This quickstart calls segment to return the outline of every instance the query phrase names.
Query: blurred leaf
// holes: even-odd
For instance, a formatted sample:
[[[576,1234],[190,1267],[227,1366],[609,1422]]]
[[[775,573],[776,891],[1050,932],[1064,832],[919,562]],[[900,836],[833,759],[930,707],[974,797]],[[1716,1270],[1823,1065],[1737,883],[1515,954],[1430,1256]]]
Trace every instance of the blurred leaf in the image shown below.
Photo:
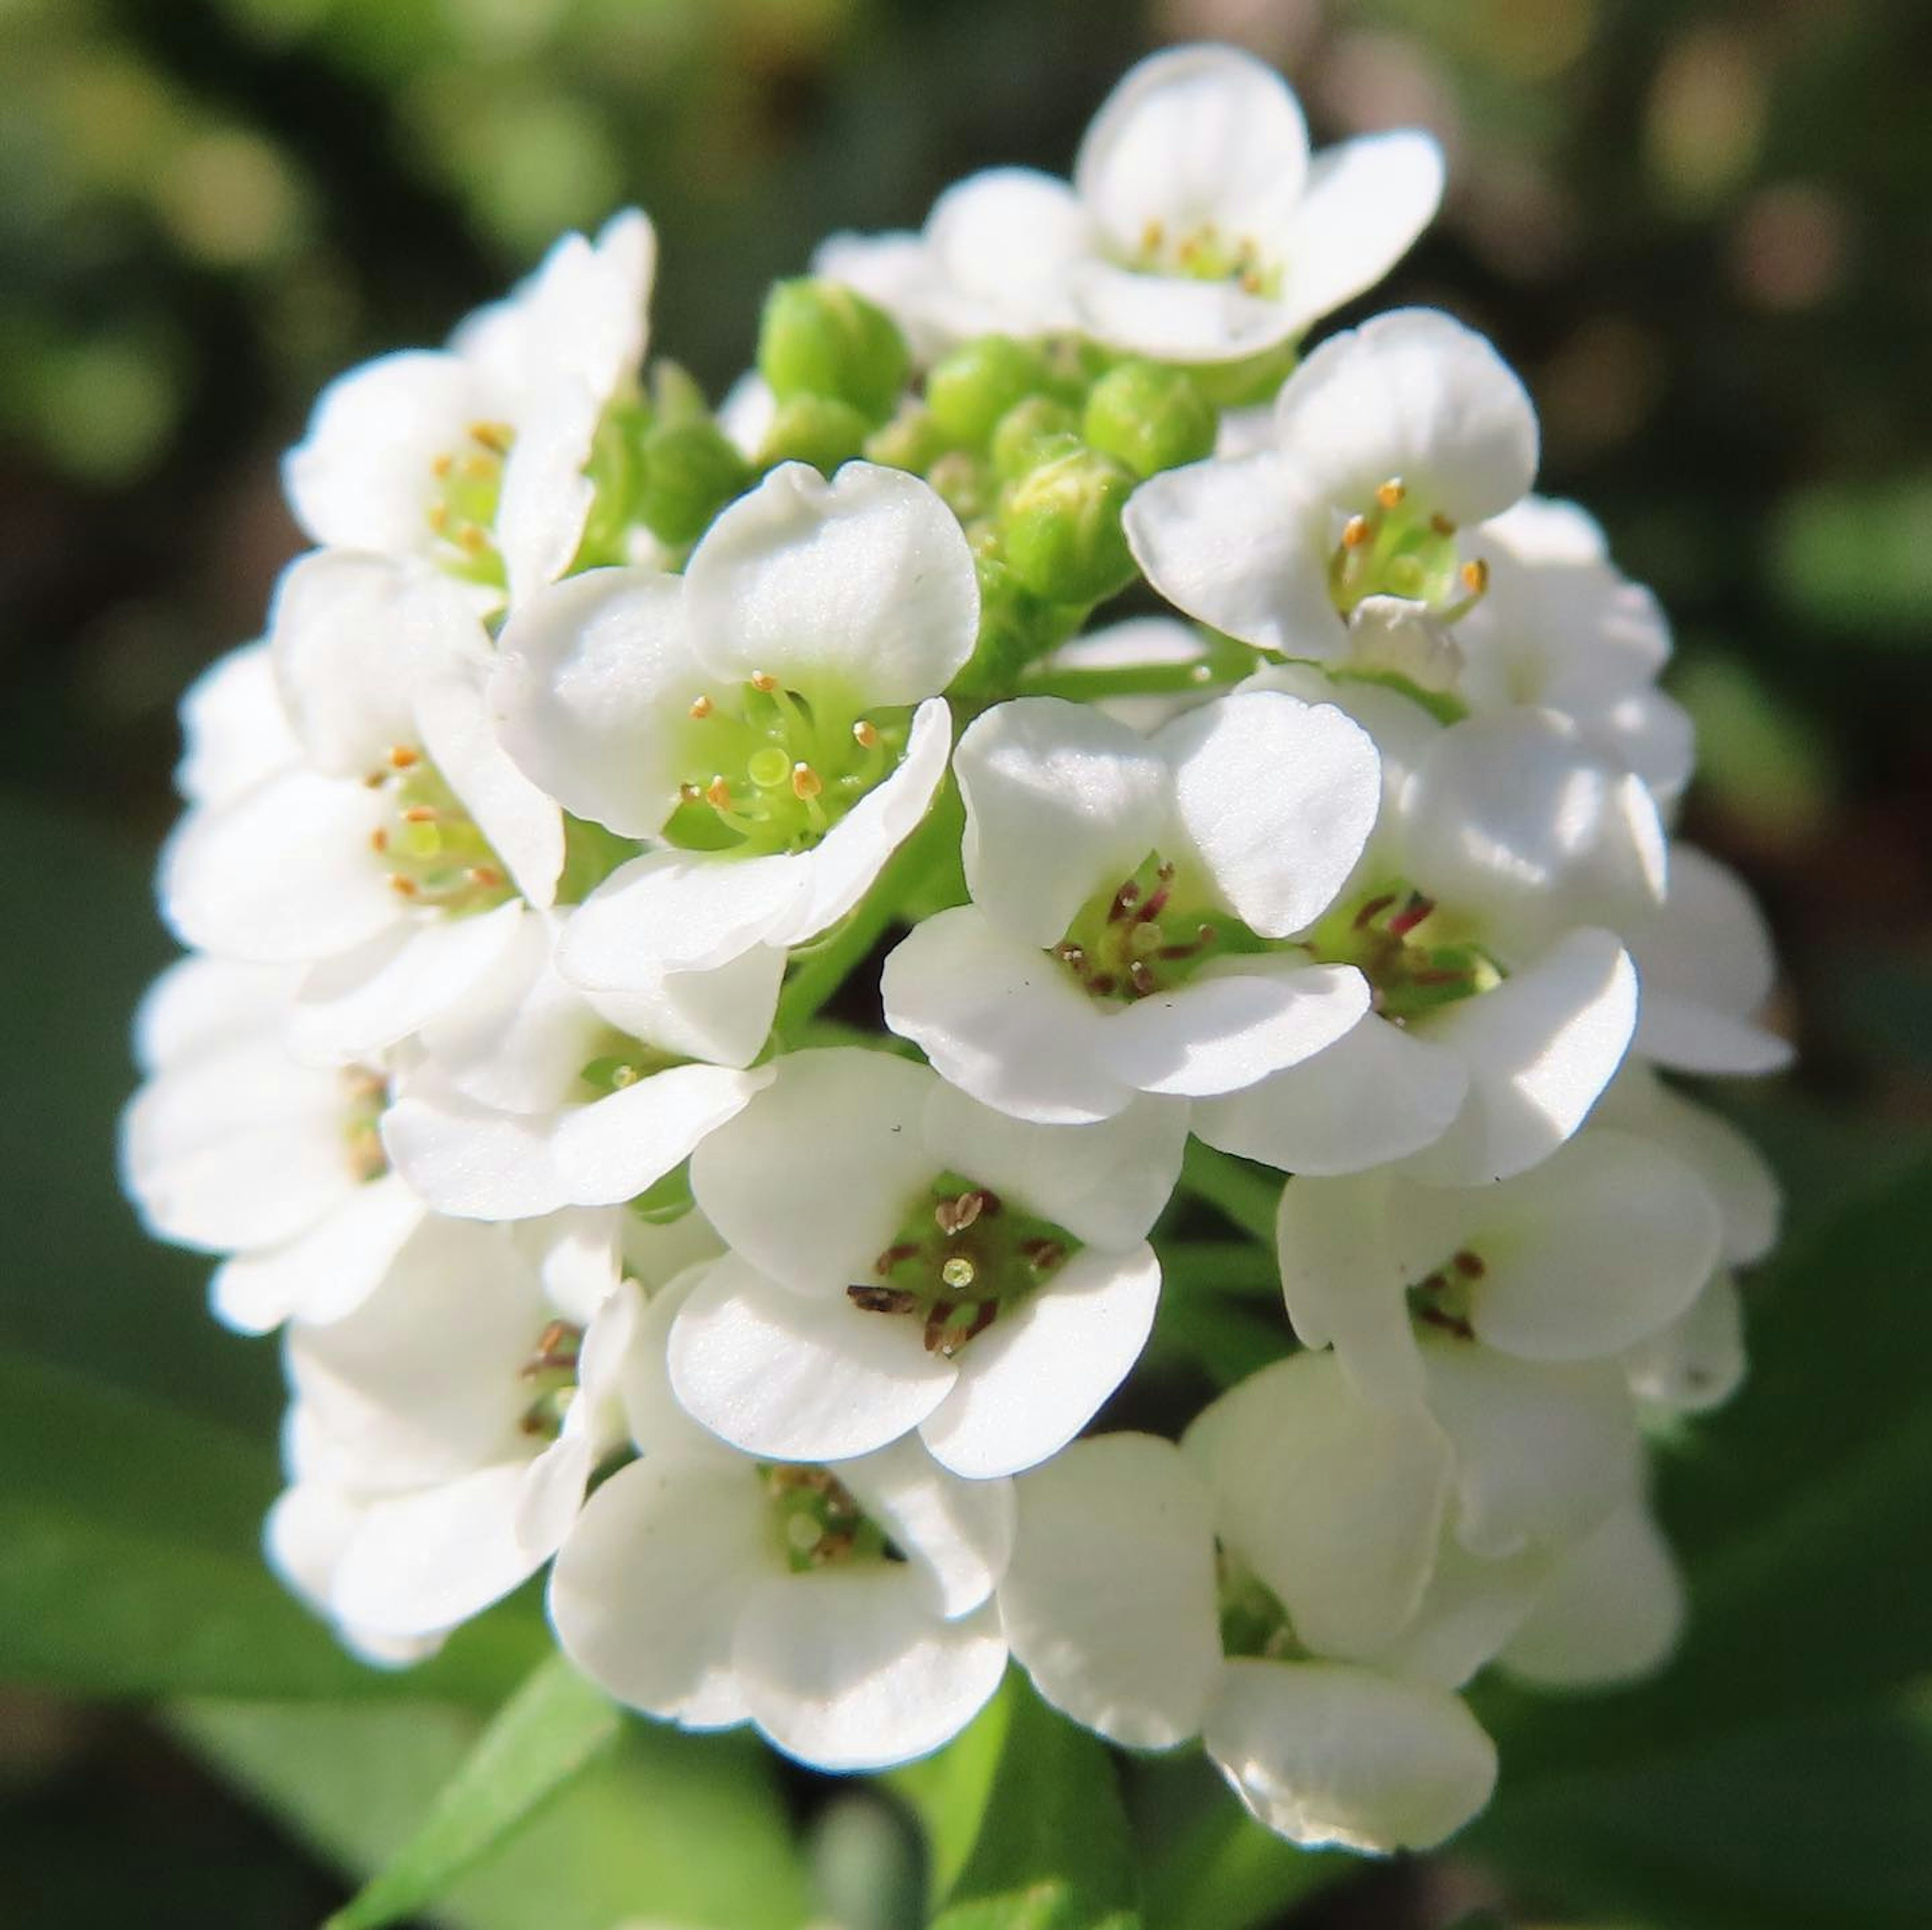
[[[440,1658],[406,1678],[362,1665],[340,1650],[324,1626],[292,1598],[263,1563],[260,1522],[279,1484],[272,1458],[219,1430],[40,1365],[0,1355],[0,1677],[89,1695],[205,1693],[296,1698],[413,1694],[494,1700],[528,1668],[542,1640],[527,1617],[500,1614],[464,1632]]]
[[[1924,649],[1932,640],[1932,550],[1924,538],[1932,517],[1932,475],[1920,475],[1875,482],[1830,482],[1804,490],[1786,500],[1768,534],[1767,554],[1772,580],[1780,595],[1806,620],[1839,631],[1855,631],[1867,641],[1909,650]]]
[[[770,1773],[770,1758],[746,1737],[699,1737],[627,1722],[614,1744],[530,1822],[479,1863],[432,1913],[431,1921],[468,1930],[609,1930],[621,1922],[662,1930],[794,1930],[808,1915],[805,1886]],[[483,1719],[434,1704],[292,1707],[210,1702],[182,1705],[173,1717],[178,1731],[212,1765],[281,1819],[306,1844],[352,1875],[385,1866],[404,1848],[432,1805],[476,1749]]]
[[[1680,658],[1669,687],[1690,715],[1695,727],[1699,761],[1697,790],[1761,835],[1798,843],[1822,833],[1831,822],[1836,787],[1825,719],[1816,712],[1778,696],[1750,664],[1727,654],[1701,646]]]
[[[1046,1707],[1015,1669],[993,1702],[954,1743],[932,1758],[896,1773],[890,1781],[918,1812],[933,1848],[934,1930],[1139,1930],[1141,1923],[1130,1833],[1110,1755],[1099,1740]]]
[[[496,1713],[452,1778],[439,1793],[419,1831],[324,1930],[378,1930],[442,1896],[466,1870],[513,1833],[616,1739],[622,1723],[618,1711],[602,1693],[583,1680],[560,1653],[542,1662]]]
[[[1363,1872],[1363,1860],[1348,1854],[1310,1852],[1286,1840],[1258,1824],[1215,1776],[1211,1800],[1198,1809],[1191,1824],[1148,1869],[1144,1905],[1149,1930],[1260,1930],[1306,1897]]]

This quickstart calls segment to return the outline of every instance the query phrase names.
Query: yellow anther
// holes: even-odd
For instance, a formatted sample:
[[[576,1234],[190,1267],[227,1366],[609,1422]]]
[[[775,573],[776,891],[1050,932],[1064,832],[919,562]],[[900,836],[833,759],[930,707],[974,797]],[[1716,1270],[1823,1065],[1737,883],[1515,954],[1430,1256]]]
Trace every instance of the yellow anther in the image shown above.
[[[386,829],[379,827],[371,832],[370,841],[371,849],[378,854],[386,853],[390,841]]]
[[[406,898],[416,897],[419,889],[414,880],[400,874],[392,874],[386,880],[389,888],[400,896]]]
[[[1370,541],[1372,532],[1367,519],[1360,514],[1350,517],[1344,526],[1341,538],[1342,544],[1346,549],[1355,550],[1362,547]]]
[[[867,719],[860,718],[851,726],[851,733],[856,741],[862,748],[868,751],[876,748],[880,742],[880,735],[875,726]]]
[[[388,753],[388,760],[392,769],[399,771],[407,770],[415,766],[420,760],[420,753],[413,748],[405,745],[392,746]]]
[[[494,889],[501,887],[506,881],[504,874],[494,866],[477,865],[469,868],[465,874],[467,882],[480,888]]]
[[[461,466],[463,475],[473,480],[486,481],[496,474],[500,466],[498,460],[485,457],[471,457],[465,459]]]
[[[1165,240],[1165,229],[1162,223],[1158,220],[1150,219],[1144,225],[1142,238],[1143,251],[1150,253],[1157,252]]]
[[[1244,292],[1252,295],[1260,294],[1263,284],[1262,277],[1258,270],[1252,268],[1242,269],[1238,277],[1238,285]]]
[[[514,436],[514,431],[509,424],[494,421],[480,421],[471,424],[468,433],[471,440],[500,456],[508,453]]]
[[[474,522],[464,524],[455,538],[458,546],[472,557],[480,556],[489,548],[488,533]]]
[[[1375,492],[1376,499],[1383,509],[1391,511],[1401,505],[1406,496],[1406,484],[1398,478],[1392,478],[1385,481],[1377,487]]]
[[[794,796],[802,800],[817,798],[823,790],[823,781],[809,764],[801,761],[794,763],[790,775],[790,784]]]
[[[733,799],[729,784],[722,775],[714,776],[704,793],[705,799],[715,808],[722,811],[729,810],[732,807]]]
[[[701,720],[712,715],[715,706],[712,700],[706,694],[700,694],[689,706],[688,715],[693,720]]]
[[[446,534],[450,521],[450,513],[446,505],[440,501],[431,505],[428,512],[428,520],[433,531],[440,535]]]
[[[1430,527],[1438,536],[1449,537],[1456,534],[1457,525],[1450,519],[1440,512],[1432,514],[1430,520]]]
[[[1460,579],[1466,590],[1473,596],[1480,596],[1487,589],[1490,574],[1487,562],[1481,559],[1472,559],[1462,564],[1459,572]]]
[[[769,672],[758,671],[752,673],[748,680],[752,688],[762,694],[770,694],[778,689],[778,680]]]
[[[402,814],[404,822],[410,823],[423,823],[436,822],[439,814],[433,806],[419,805],[407,808]]]
[[[439,479],[447,478],[452,472],[454,466],[454,457],[446,452],[434,457],[431,464],[432,474]]]

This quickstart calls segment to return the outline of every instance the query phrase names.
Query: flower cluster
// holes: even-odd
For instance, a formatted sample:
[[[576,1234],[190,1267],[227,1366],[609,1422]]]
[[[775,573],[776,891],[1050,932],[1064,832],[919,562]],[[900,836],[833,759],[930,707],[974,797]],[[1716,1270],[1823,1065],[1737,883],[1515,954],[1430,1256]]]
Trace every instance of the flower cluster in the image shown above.
[[[1669,634],[1582,511],[1534,495],[1538,430],[1529,397],[1494,348],[1442,313],[1398,310],[1301,349],[1310,326],[1391,266],[1434,210],[1442,170],[1425,136],[1390,133],[1312,156],[1293,96],[1246,55],[1198,46],[1137,67],[1094,122],[1070,183],[1005,169],[950,189],[918,235],[836,240],[766,304],[757,367],[717,412],[674,366],[645,362],[654,240],[640,214],[559,244],[531,280],[432,352],[392,355],[332,386],[285,473],[310,550],[286,571],[264,638],[218,663],[186,700],[185,816],[164,859],[163,907],[189,951],[148,1000],[123,1146],[128,1183],[158,1234],[218,1254],[214,1310],[237,1329],[281,1332],[292,1397],[270,1558],[360,1653],[406,1662],[544,1567],[557,1641],[614,1697],[692,1728],[751,1722],[784,1752],[834,1770],[902,1762],[955,1735],[1017,1661],[1049,1703],[1126,1747],[1200,1743],[1258,1818],[1296,1841],[1379,1848],[1438,1842],[1487,1800],[1495,1752],[1457,1692],[1491,1662],[1534,1684],[1604,1683],[1652,1668],[1674,1638],[1680,1586],[1646,1502],[1644,1428],[1721,1401],[1743,1371],[1736,1270],[1772,1244],[1778,1201],[1753,1149],[1669,1076],[1766,1073],[1786,1049],[1756,1023],[1774,970],[1765,931],[1738,881],[1670,829],[1692,763],[1686,720],[1656,686]],[[1276,1359],[1202,1401],[1180,1359],[1190,1300],[1252,1291],[1261,1236],[1284,1298]],[[1106,1423],[1154,1338],[1138,1415],[1172,1413],[1178,1443]]]

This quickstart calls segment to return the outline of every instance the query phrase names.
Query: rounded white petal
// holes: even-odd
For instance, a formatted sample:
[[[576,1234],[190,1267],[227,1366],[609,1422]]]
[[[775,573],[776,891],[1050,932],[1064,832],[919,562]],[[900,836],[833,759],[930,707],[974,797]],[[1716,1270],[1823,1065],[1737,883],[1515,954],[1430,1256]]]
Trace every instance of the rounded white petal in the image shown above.
[[[1157,992],[1103,1015],[1097,1038],[1108,1071],[1143,1092],[1202,1098],[1238,1090],[1317,1053],[1348,1034],[1367,1014],[1370,996],[1366,980],[1352,966],[1301,964],[1291,955],[1279,958],[1236,956],[1215,962],[1195,978],[1168,992]]]
[[[980,597],[972,557],[956,517],[925,482],[899,471],[854,461],[829,482],[806,463],[782,464],[714,521],[691,558],[685,577],[688,620],[696,649],[713,674],[732,682],[766,672],[811,697],[826,691],[860,704],[908,705],[941,691],[970,656],[976,635]]]
[[[479,1103],[442,1080],[424,1073],[416,1077],[386,1113],[382,1122],[382,1141],[389,1158],[412,1188],[440,1213],[466,1220],[520,1220],[550,1214],[571,1203],[571,1191],[552,1149],[550,1114],[509,1112]]]
[[[776,947],[759,946],[709,971],[668,972],[640,981],[624,993],[597,994],[592,1001],[596,1011],[627,1033],[673,1055],[742,1068],[759,1055],[770,1034],[787,961],[787,953]]]
[[[1196,1101],[1192,1129],[1209,1145],[1291,1172],[1310,1176],[1348,1173],[1405,1157],[1435,1142],[1459,1114],[1468,1087],[1468,1068],[1456,1053],[1371,1014],[1318,1052],[1240,1091]]]
[[[930,1071],[890,1053],[852,1047],[789,1053],[779,1062],[776,1079],[740,1116],[708,1137],[692,1160],[693,1195],[720,1235],[744,1260],[775,1281],[802,1293],[842,1298],[845,1284],[868,1278],[873,1258],[890,1243],[928,1183],[944,1168],[922,1131],[926,1101],[938,1083]]]
[[[798,859],[786,856],[734,859],[662,850],[625,863],[598,886],[573,913],[559,944],[556,965],[564,976],[588,993],[625,992],[654,986],[667,972],[707,970],[729,963],[760,943],[795,910],[810,881]]]
[[[1272,448],[1252,456],[1204,461],[1162,472],[1142,484],[1130,499],[1123,519],[1131,551],[1155,589],[1186,613],[1252,645],[1294,658],[1336,659],[1346,653],[1348,632],[1334,608],[1328,583],[1328,520],[1321,499],[1296,488],[1293,472]]]
[[[1400,130],[1360,136],[1324,149],[1312,157],[1302,199],[1289,218],[1282,243],[1282,283],[1274,297],[1298,330],[1375,284],[1394,265],[1428,224],[1440,204],[1445,173],[1442,150],[1432,136],[1416,130]]]
[[[967,883],[976,905],[1006,931],[1036,946],[1049,946],[1060,939],[1086,901],[1128,879],[1160,842],[1168,819],[1171,776],[1166,760],[1135,732],[1086,706],[1048,697],[1010,700],[985,712],[962,733],[953,762],[967,814],[962,852]]]
[[[943,1077],[983,1102],[1018,1118],[1046,1123],[1084,1124],[1112,1116],[1131,1101],[1135,1089],[1106,1063],[1105,1017],[1059,961],[1039,949],[1007,935],[974,906],[944,910],[919,924],[886,959],[880,979],[884,1011],[890,1029],[919,1045]]]
[[[550,1134],[551,1155],[569,1200],[580,1205],[616,1204],[636,1197],[688,1157],[707,1135],[737,1115],[773,1076],[770,1068],[751,1073],[700,1064],[670,1068],[562,1116]]]
[[[1268,297],[1250,292],[1234,280],[1208,280],[1135,271],[1106,262],[1088,261],[1076,264],[1069,276],[1072,305],[1081,331],[1113,348],[1164,361],[1206,364],[1255,356],[1283,342],[1299,325],[1292,311]]]
[[[521,601],[505,626],[488,695],[502,746],[525,772],[569,811],[628,836],[655,834],[675,806],[679,781],[675,727],[708,681],[693,652],[684,618],[682,580],[654,570],[608,568],[586,571]]]
[[[1528,1620],[1502,1653],[1502,1665],[1510,1674],[1541,1688],[1595,1688],[1627,1681],[1651,1674],[1666,1660],[1678,1638],[1687,1611],[1684,1587],[1667,1545],[1640,1500],[1619,1509],[1561,1561]]]
[[[1698,1413],[1723,1405],[1742,1383],[1747,1369],[1742,1305],[1734,1277],[1721,1272],[1713,1275],[1690,1307],[1676,1323],[1628,1350],[1623,1359],[1631,1392],[1637,1401],[1672,1413]]]
[[[924,276],[914,284],[908,304],[915,321],[938,325],[941,335],[970,336],[991,331],[1031,336],[1072,325],[1066,283],[1072,266],[1090,253],[1096,242],[1092,217],[1066,182],[1028,169],[1003,167],[976,172],[949,187],[937,199],[926,223]]]
[[[548,1592],[550,1618],[563,1651],[578,1669],[620,1701],[691,1728],[722,1727],[745,1719],[746,1711],[731,1662],[734,1637],[748,1586],[777,1564],[762,1485],[753,1467],[734,1459],[698,1460],[664,1453],[620,1468],[591,1494],[558,1553]]]
[[[560,372],[545,380],[520,410],[513,444],[505,460],[495,523],[496,544],[503,561],[509,601],[514,607],[566,572],[578,549],[596,499],[596,487],[583,472],[592,453],[605,397],[578,376]]]
[[[926,1446],[944,1466],[971,1480],[1013,1473],[1046,1461],[1072,1440],[1130,1373],[1151,1329],[1160,1286],[1160,1263],[1145,1245],[1124,1255],[1091,1248],[1079,1252],[1023,1302],[1006,1309],[956,1356],[958,1382],[920,1426]]]
[[[1377,1668],[1408,1680],[1448,1689],[1458,1689],[1496,1657],[1526,1620],[1550,1576],[1553,1557],[1533,1547],[1502,1560],[1472,1555],[1450,1533],[1442,1540],[1429,1588],[1415,1620],[1394,1644],[1375,1659]]]
[[[1221,1670],[1211,1497],[1186,1458],[1168,1443],[1138,1434],[1115,1434],[1078,1442],[1018,1482],[1018,1536],[998,1601],[1008,1642],[1044,1698],[1079,1723],[1126,1747],[1167,1749],[1197,1734]]]
[[[177,790],[189,803],[211,804],[238,794],[302,757],[302,748],[282,705],[270,646],[263,640],[230,651],[203,671],[180,700],[184,751],[174,773]]]
[[[1299,480],[1340,508],[1366,508],[1382,481],[1400,478],[1417,505],[1461,524],[1502,511],[1526,493],[1534,477],[1540,439],[1533,406],[1520,381],[1485,339],[1439,311],[1408,308],[1387,313],[1324,342],[1288,379],[1276,401],[1276,436]]]
[[[153,1074],[212,1051],[225,1050],[250,1035],[278,1035],[286,1020],[291,999],[300,981],[299,971],[255,965],[201,955],[191,955],[176,959],[154,979],[142,996],[133,1023],[135,1061],[144,1074]]]
[[[718,1263],[697,1285],[674,1323],[668,1350],[671,1383],[679,1402],[701,1424],[747,1454],[791,1461],[837,1461],[884,1447],[926,1419],[945,1398],[958,1379],[958,1366],[925,1350],[915,1322],[871,1314],[849,1303],[808,1299],[764,1279],[734,1257]]]
[[[1228,1663],[1203,1730],[1208,1754],[1250,1812],[1270,1830],[1307,1848],[1335,1845],[1367,1851],[1431,1848],[1454,1833],[1485,1806],[1496,1783],[1496,1748],[1459,1698],[1440,1689],[1331,1663],[1286,1664],[1241,1659]]]
[[[904,1564],[827,1569],[764,1581],[746,1598],[737,1619],[731,1658],[747,1711],[763,1734],[783,1752],[814,1767],[838,1772],[878,1769],[926,1755],[958,1733],[991,1698],[1005,1672],[1007,1651],[991,1604],[951,1622],[937,1618],[925,1603],[920,1577]]]
[[[1262,1370],[1222,1396],[1198,1418],[1184,1439],[1214,1489],[1220,1539],[1282,1601],[1300,1642],[1317,1653],[1348,1659],[1376,1655],[1413,1620],[1430,1578],[1452,1477],[1450,1443],[1425,1412],[1373,1407],[1358,1397],[1332,1356],[1302,1353]]]
[[[1250,691],[1235,694],[1178,718],[1159,733],[1154,744],[1174,765],[1177,811],[1225,902],[1262,936],[1280,939],[1304,928],[1322,915],[1355,867],[1375,824],[1381,801],[1381,767],[1373,742],[1360,727],[1333,706],[1310,706],[1280,691]]]
[[[908,1437],[879,1452],[839,1464],[838,1480],[928,1584],[928,1607],[943,1617],[952,1619],[977,1607],[991,1596],[1009,1566],[1015,1539],[1016,1506],[1013,1485],[1006,1480],[967,1481],[940,1467],[917,1441]]]
[[[268,1512],[263,1531],[264,1557],[287,1586],[324,1614],[331,1613],[330,1585],[337,1564],[363,1520],[366,1503],[346,1491],[320,1482],[299,1481],[282,1492]],[[384,1637],[368,1630],[339,1626],[338,1633],[346,1647],[364,1660],[384,1668],[406,1666],[423,1659],[440,1647],[445,1631],[415,1638]]]
[[[1435,1185],[1481,1185],[1523,1171],[1551,1153],[1576,1130],[1623,1060],[1636,1023],[1637,980],[1629,958],[1610,931],[1585,928],[1567,934],[1532,965],[1486,993],[1465,999],[1415,1024],[1414,1034],[1456,1054],[1469,1071],[1470,1091],[1454,1122],[1438,1140],[1405,1163],[1412,1176]]]

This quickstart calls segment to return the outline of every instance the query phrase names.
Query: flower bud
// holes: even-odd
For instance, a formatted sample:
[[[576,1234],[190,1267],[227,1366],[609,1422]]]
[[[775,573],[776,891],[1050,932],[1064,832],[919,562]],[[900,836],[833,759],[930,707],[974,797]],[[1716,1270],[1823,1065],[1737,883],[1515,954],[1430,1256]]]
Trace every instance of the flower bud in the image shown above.
[[[1091,604],[1124,587],[1136,574],[1122,526],[1122,511],[1136,484],[1132,473],[1108,455],[1082,446],[1035,468],[1016,484],[1000,513],[1000,526],[1007,560],[1020,583],[1037,595],[1058,603]]]
[[[884,311],[850,288],[826,280],[800,279],[776,283],[765,303],[760,325],[757,366],[781,403],[807,397],[840,403],[859,414],[868,428],[886,421],[899,399],[910,368],[910,352],[896,325]]]
[[[983,448],[999,419],[1023,399],[1048,388],[1052,377],[1045,356],[1036,347],[1006,336],[992,335],[968,343],[944,358],[929,371],[926,385],[926,403],[935,424],[945,436],[959,447]]]
[[[735,446],[708,418],[656,426],[646,435],[643,445],[644,481],[638,504],[638,518],[662,541],[676,546],[694,541],[723,505],[741,492],[752,480],[749,467]]]
[[[995,472],[1004,481],[1015,481],[1045,461],[1067,454],[1080,445],[1078,416],[1068,404],[1046,395],[1034,394],[1021,402],[1000,418],[992,433],[990,452]]]
[[[1180,369],[1134,359],[1121,364],[1096,383],[1088,399],[1082,426],[1084,439],[1091,446],[1117,458],[1143,478],[1162,470],[1203,459],[1213,452],[1217,424],[1216,413],[1190,376]]]
[[[944,441],[924,404],[910,398],[903,401],[891,418],[868,436],[864,452],[868,460],[919,475],[926,474],[944,451]]]
[[[761,464],[770,466],[788,460],[804,460],[828,476],[842,463],[861,454],[872,427],[866,417],[850,405],[829,397],[806,394],[780,402],[759,453]]]

